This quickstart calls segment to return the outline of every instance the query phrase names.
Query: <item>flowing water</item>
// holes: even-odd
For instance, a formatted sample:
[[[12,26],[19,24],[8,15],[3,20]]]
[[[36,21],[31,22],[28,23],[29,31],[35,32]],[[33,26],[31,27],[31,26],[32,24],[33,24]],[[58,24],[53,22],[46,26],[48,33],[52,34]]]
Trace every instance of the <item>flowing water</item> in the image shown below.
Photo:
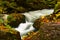
[[[34,22],[34,21],[40,17],[41,16],[43,16],[48,15],[53,13],[54,9],[44,9],[42,10],[32,11],[24,13],[22,14],[25,15],[26,19],[26,23],[22,23],[17,27],[19,28],[15,28],[16,30],[20,32],[21,37],[31,31],[34,31],[36,29],[32,26]]]

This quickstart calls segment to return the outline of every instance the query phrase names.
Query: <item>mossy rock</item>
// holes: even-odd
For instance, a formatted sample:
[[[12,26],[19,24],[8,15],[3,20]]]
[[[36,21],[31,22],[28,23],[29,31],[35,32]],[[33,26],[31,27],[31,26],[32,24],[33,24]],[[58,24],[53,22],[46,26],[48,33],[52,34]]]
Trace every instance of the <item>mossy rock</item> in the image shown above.
[[[21,40],[20,33],[14,29],[13,28],[9,28],[4,26],[0,26],[0,40]]]
[[[12,13],[14,14],[10,14],[7,18],[8,22],[7,21],[8,25],[9,25],[13,27],[19,27],[17,26],[21,23],[25,23],[25,16],[21,14]]]

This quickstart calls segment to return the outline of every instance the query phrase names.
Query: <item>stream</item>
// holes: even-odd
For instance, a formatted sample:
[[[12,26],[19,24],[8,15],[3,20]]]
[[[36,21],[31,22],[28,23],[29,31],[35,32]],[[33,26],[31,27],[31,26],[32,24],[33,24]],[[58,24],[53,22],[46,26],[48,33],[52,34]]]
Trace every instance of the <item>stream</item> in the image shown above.
[[[24,16],[25,14],[26,20],[25,18],[26,23],[22,23],[17,27],[19,28],[15,28],[16,30],[20,32],[21,38],[24,34],[25,36],[28,32],[33,31],[36,29],[32,26],[35,20],[39,18],[41,16],[45,16],[53,13],[54,11],[54,9],[44,9],[42,10],[32,11],[23,13]]]

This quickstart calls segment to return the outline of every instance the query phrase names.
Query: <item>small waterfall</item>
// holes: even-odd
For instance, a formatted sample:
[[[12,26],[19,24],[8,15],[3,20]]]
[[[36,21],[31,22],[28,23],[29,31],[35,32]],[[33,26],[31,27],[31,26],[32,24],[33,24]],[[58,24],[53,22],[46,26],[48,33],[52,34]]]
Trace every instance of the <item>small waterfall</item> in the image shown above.
[[[34,30],[36,29],[32,26],[35,20],[39,18],[41,16],[43,16],[48,15],[53,13],[54,9],[44,9],[42,10],[32,11],[24,13],[22,14],[25,15],[26,19],[26,23],[21,23],[18,28],[14,28],[20,32],[21,37],[29,32],[33,30]]]

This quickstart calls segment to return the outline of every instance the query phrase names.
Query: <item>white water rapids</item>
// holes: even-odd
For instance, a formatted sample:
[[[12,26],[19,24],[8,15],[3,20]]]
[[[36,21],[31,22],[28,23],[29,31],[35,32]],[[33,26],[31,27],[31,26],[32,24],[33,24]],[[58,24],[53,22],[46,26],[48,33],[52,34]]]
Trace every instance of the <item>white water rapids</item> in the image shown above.
[[[22,23],[17,27],[19,28],[14,28],[20,32],[21,37],[29,32],[33,30],[34,30],[36,29],[32,26],[34,22],[34,20],[38,19],[40,16],[44,16],[47,15],[52,14],[54,10],[52,9],[44,9],[42,10],[32,11],[24,13],[22,14],[25,15],[26,19],[26,23]]]

